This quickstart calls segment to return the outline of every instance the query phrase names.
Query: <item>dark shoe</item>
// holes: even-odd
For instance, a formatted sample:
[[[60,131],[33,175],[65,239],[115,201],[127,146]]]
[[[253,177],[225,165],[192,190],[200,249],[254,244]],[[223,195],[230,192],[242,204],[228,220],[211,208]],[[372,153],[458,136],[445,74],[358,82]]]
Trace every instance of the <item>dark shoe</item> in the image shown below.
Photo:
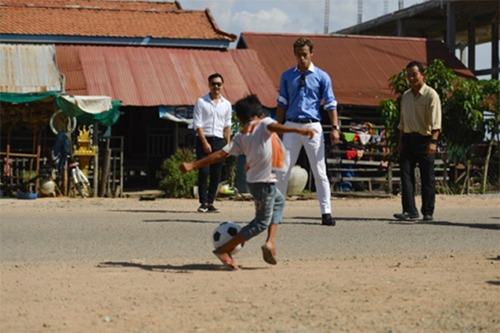
[[[393,215],[396,219],[403,220],[401,221],[412,219],[416,219],[420,216],[419,215],[418,213],[409,214],[411,213],[404,212],[402,213],[398,213]]]
[[[425,216],[424,214],[423,220],[426,221],[433,221],[433,217],[432,215],[426,214]]]
[[[207,211],[210,213],[219,213],[219,210],[215,207],[213,205],[209,205],[207,208]]]
[[[275,250],[271,249],[271,248],[264,244],[261,248],[262,249],[263,257],[264,261],[269,264],[274,265],[278,264],[277,263]]]
[[[197,211],[201,213],[204,213],[208,211],[208,208],[206,204],[202,204],[202,206],[201,204]]]
[[[332,214],[322,214],[322,225],[330,226],[334,226],[336,225],[336,221],[334,219],[331,215]]]

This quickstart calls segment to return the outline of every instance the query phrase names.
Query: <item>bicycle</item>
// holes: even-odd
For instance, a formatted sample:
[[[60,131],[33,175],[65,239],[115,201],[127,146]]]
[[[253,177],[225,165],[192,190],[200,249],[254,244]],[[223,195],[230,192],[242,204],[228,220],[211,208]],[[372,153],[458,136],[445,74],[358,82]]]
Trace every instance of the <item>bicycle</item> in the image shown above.
[[[70,189],[74,194],[76,189],[79,195],[83,198],[90,197],[91,195],[91,191],[90,184],[88,179],[83,172],[79,167],[79,163],[75,161],[68,164],[69,171],[71,176],[70,181],[71,179],[71,184]]]

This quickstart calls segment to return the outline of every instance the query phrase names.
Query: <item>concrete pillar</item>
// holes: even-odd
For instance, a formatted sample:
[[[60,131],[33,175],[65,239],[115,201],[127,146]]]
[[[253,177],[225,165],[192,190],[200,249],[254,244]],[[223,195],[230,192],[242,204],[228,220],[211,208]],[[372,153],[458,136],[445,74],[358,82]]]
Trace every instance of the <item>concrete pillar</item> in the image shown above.
[[[447,3],[447,16],[446,39],[446,44],[451,54],[455,54],[456,34],[456,21],[454,4],[450,2],[451,3]]]
[[[499,79],[499,22],[498,17],[497,15],[497,19],[493,21],[492,26],[492,45],[491,49],[492,53],[491,55],[492,63],[492,79]]]
[[[404,22],[404,20],[400,18],[400,19],[397,20],[397,36],[402,37],[406,36],[405,35]]]
[[[469,23],[468,30],[468,67],[473,73],[475,70],[475,54],[476,40],[475,27],[475,23],[472,19]]]

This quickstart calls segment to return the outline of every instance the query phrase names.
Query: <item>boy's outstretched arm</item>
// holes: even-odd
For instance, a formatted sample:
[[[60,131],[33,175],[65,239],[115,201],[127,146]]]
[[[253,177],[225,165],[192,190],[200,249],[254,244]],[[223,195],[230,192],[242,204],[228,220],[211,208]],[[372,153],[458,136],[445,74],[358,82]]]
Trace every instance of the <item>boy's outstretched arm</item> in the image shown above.
[[[179,170],[183,173],[186,173],[200,168],[204,166],[213,164],[218,162],[230,156],[231,155],[227,153],[223,150],[219,150],[219,151],[214,152],[207,156],[199,160],[188,162],[183,163],[179,166]]]
[[[280,124],[276,122],[274,122],[267,126],[268,130],[279,134],[288,133],[296,133],[304,136],[308,136],[310,140],[311,139],[313,138],[315,133],[317,133],[311,128],[296,128],[290,127]]]

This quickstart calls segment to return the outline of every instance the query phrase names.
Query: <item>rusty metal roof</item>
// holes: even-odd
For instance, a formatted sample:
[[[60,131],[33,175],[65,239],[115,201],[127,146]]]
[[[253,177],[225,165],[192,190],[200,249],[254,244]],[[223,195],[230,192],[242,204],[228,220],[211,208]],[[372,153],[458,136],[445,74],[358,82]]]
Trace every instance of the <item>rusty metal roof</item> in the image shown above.
[[[257,53],[255,50],[245,49],[238,49],[229,51],[243,76],[248,87],[249,93],[256,94],[263,105],[269,108],[275,108],[277,104],[276,101],[278,94],[278,90],[266,71],[266,68],[261,63]]]
[[[61,82],[59,72],[54,57],[55,49],[54,45],[26,45],[0,44],[0,92],[25,93],[52,91],[61,91]]]
[[[81,64],[77,49],[73,46],[59,45],[56,48],[55,59],[59,70],[62,74],[64,79],[64,87],[63,85],[64,92],[73,95],[88,95],[87,89],[87,85]]]
[[[383,99],[395,97],[389,87],[388,82],[390,76],[401,71],[411,60],[417,60],[426,65],[436,59],[442,59],[447,67],[452,68],[459,76],[474,77],[473,73],[469,70],[454,56],[449,53],[445,45],[440,42],[420,38],[384,37],[341,35],[309,35],[314,45],[312,61],[315,65],[324,70],[331,76],[335,95],[340,105],[371,106],[378,106]],[[283,34],[246,33],[241,34],[238,44],[238,48],[248,48],[256,51],[264,68],[272,82],[278,87],[282,72],[296,65],[296,60],[293,54],[293,42],[302,35]]]
[[[222,73],[225,82],[222,92],[223,96],[233,103],[249,93],[256,93],[266,107],[275,107],[277,92],[253,50],[234,50],[228,51],[155,48],[150,47],[64,46],[57,45],[56,50],[56,57],[60,70],[66,77],[66,94],[83,94],[82,89],[89,95],[106,95],[115,100],[121,100],[123,106],[174,106],[193,105],[197,98],[209,92],[207,77],[214,72]]]
[[[15,38],[30,38],[32,42],[32,36],[58,36],[60,42],[64,42],[63,36],[95,37],[108,38],[147,38],[156,39],[159,43],[163,40],[181,39],[194,40],[212,40],[235,41],[237,36],[221,31],[217,26],[209,10],[181,10],[179,3],[132,1],[66,0],[62,1],[52,0],[1,0],[0,5],[0,29],[1,39],[8,40]]]

